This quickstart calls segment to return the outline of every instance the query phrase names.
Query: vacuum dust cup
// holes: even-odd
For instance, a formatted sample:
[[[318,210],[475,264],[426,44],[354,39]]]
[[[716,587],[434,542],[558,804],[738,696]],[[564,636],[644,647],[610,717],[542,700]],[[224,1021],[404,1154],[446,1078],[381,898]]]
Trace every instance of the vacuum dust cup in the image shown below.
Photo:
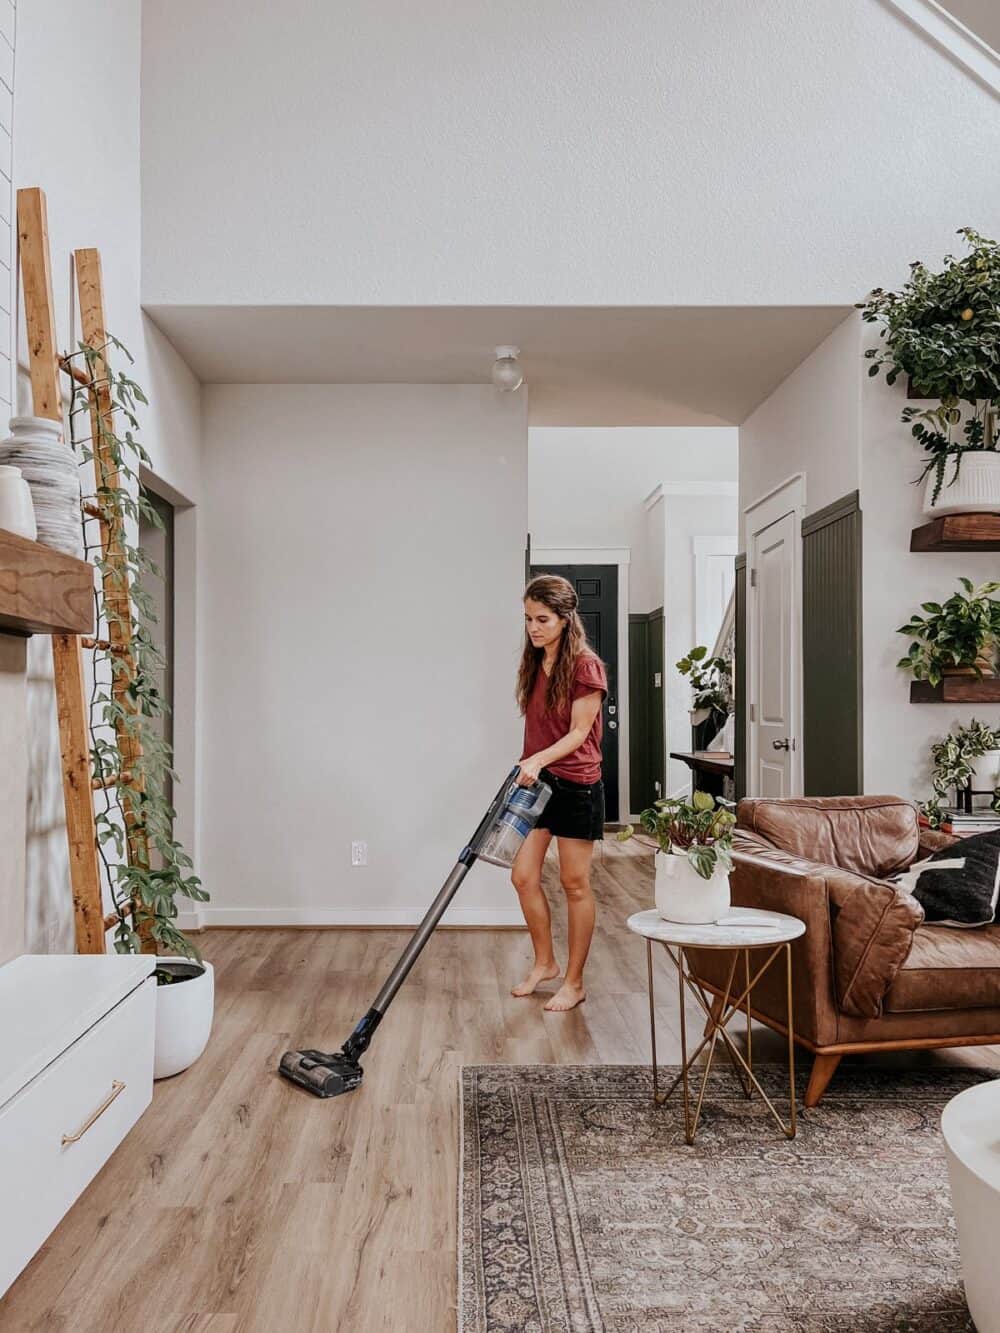
[[[551,796],[551,787],[540,781],[529,788],[512,783],[507,793],[501,813],[488,831],[481,846],[476,849],[477,858],[510,870],[524,840],[536,825]]]

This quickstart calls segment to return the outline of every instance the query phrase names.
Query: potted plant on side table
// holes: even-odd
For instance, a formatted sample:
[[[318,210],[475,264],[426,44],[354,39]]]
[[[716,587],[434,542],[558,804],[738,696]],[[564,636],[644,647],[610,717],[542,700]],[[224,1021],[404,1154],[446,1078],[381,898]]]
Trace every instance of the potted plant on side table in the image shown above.
[[[640,839],[655,848],[655,903],[660,916],[669,921],[685,923],[713,923],[729,910],[731,904],[729,878],[732,867],[732,832],[736,817],[709,794],[697,790],[689,802],[680,798],[664,798],[640,813],[640,826],[653,840]],[[617,835],[620,842],[637,836],[633,826],[629,825]]]
[[[935,829],[952,820],[960,820],[993,822],[992,816],[1000,814],[1000,728],[994,728],[973,718],[968,726],[959,726],[931,747],[933,766],[932,782],[934,797],[919,807],[931,828]],[[989,815],[974,813],[970,802],[960,814],[963,794],[982,793],[989,797]],[[956,796],[955,810],[943,808],[942,802],[947,800],[952,790]]]
[[[918,481],[926,480],[924,511],[929,517],[960,512],[1000,512],[1000,452],[997,427],[1000,404],[1000,245],[967,227],[959,229],[971,252],[962,259],[947,255],[941,272],[934,273],[919,261],[910,265],[910,278],[898,293],[875,289],[860,306],[865,323],[880,323],[880,345],[865,350],[871,377],[885,367],[886,381],[891,386],[901,374],[908,377],[913,395],[938,401],[933,408],[904,407],[901,418],[925,452],[926,462]]]
[[[702,645],[692,648],[688,654],[676,663],[677,671],[689,678],[693,693],[691,709],[689,715],[693,731],[693,747],[695,751],[705,750],[725,725],[732,710],[731,667],[723,657],[709,656],[707,647]]]

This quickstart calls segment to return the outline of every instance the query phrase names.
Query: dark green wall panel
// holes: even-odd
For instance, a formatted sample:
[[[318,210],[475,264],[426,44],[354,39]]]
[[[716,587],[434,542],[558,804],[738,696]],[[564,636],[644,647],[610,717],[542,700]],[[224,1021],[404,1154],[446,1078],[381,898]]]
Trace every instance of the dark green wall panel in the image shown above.
[[[803,521],[803,757],[805,794],[815,796],[853,795],[863,792],[861,568],[862,519],[856,491]]]
[[[747,604],[746,573],[747,559],[745,553],[736,556],[735,593],[735,677],[734,780],[737,799],[743,797],[747,790],[746,762],[747,708],[746,685],[746,626]]]

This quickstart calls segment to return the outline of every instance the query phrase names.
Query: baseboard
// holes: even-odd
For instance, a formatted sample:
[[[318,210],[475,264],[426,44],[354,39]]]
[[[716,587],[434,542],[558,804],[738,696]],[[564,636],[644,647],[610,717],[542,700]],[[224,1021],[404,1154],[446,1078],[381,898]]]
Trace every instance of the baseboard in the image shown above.
[[[250,908],[219,908],[207,906],[196,915],[200,918],[198,926],[190,925],[191,929],[220,927],[297,928],[376,928],[415,927],[422,918],[415,910],[370,910],[348,911],[328,909]],[[450,908],[444,916],[440,925],[470,928],[526,928],[519,908],[494,909]]]

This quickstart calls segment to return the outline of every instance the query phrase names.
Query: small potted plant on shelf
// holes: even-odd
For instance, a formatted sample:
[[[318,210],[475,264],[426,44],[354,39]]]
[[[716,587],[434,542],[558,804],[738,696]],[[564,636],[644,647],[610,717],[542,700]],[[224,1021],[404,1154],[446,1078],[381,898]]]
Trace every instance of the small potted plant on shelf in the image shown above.
[[[961,794],[967,791],[991,794],[990,809],[1000,814],[1000,730],[972,718],[969,726],[960,726],[931,747],[933,766],[932,783],[935,797],[920,806],[932,829],[939,827],[946,817],[941,802],[946,800],[953,789],[956,794],[956,805],[961,805]]]
[[[919,261],[910,265],[910,278],[898,293],[875,289],[859,307],[866,323],[880,323],[880,345],[866,350],[870,377],[885,369],[887,383],[892,386],[900,374],[907,376],[914,395],[938,401],[934,408],[905,407],[901,418],[925,452],[926,462],[918,481],[927,479],[923,509],[930,516],[963,512],[1000,512],[1000,453],[997,430],[997,411],[1000,404],[1000,245],[967,227],[959,229],[971,252],[961,259],[946,255],[942,271],[934,273]]]
[[[915,615],[897,631],[913,639],[908,652],[897,664],[900,668],[911,671],[915,678],[937,686],[946,675],[974,675],[978,678],[996,675],[998,646],[1000,642],[1000,601],[991,595],[1000,588],[1000,582],[988,582],[976,588],[968,578],[959,578],[965,593],[957,592],[944,603],[926,602],[921,605],[926,616]]]
[[[722,657],[708,655],[709,650],[703,645],[692,648],[688,654],[676,663],[677,671],[690,679],[693,695],[689,716],[694,733],[693,746],[694,750],[704,750],[725,725],[732,710],[731,675],[730,664]]]
[[[674,797],[661,799],[640,814],[640,826],[651,838],[639,840],[655,848],[655,904],[660,916],[667,920],[685,923],[711,923],[726,913],[731,904],[729,878],[732,867],[732,830],[736,820],[731,811],[709,794],[697,790],[689,801]],[[629,825],[617,835],[620,842],[637,836],[633,826]]]

